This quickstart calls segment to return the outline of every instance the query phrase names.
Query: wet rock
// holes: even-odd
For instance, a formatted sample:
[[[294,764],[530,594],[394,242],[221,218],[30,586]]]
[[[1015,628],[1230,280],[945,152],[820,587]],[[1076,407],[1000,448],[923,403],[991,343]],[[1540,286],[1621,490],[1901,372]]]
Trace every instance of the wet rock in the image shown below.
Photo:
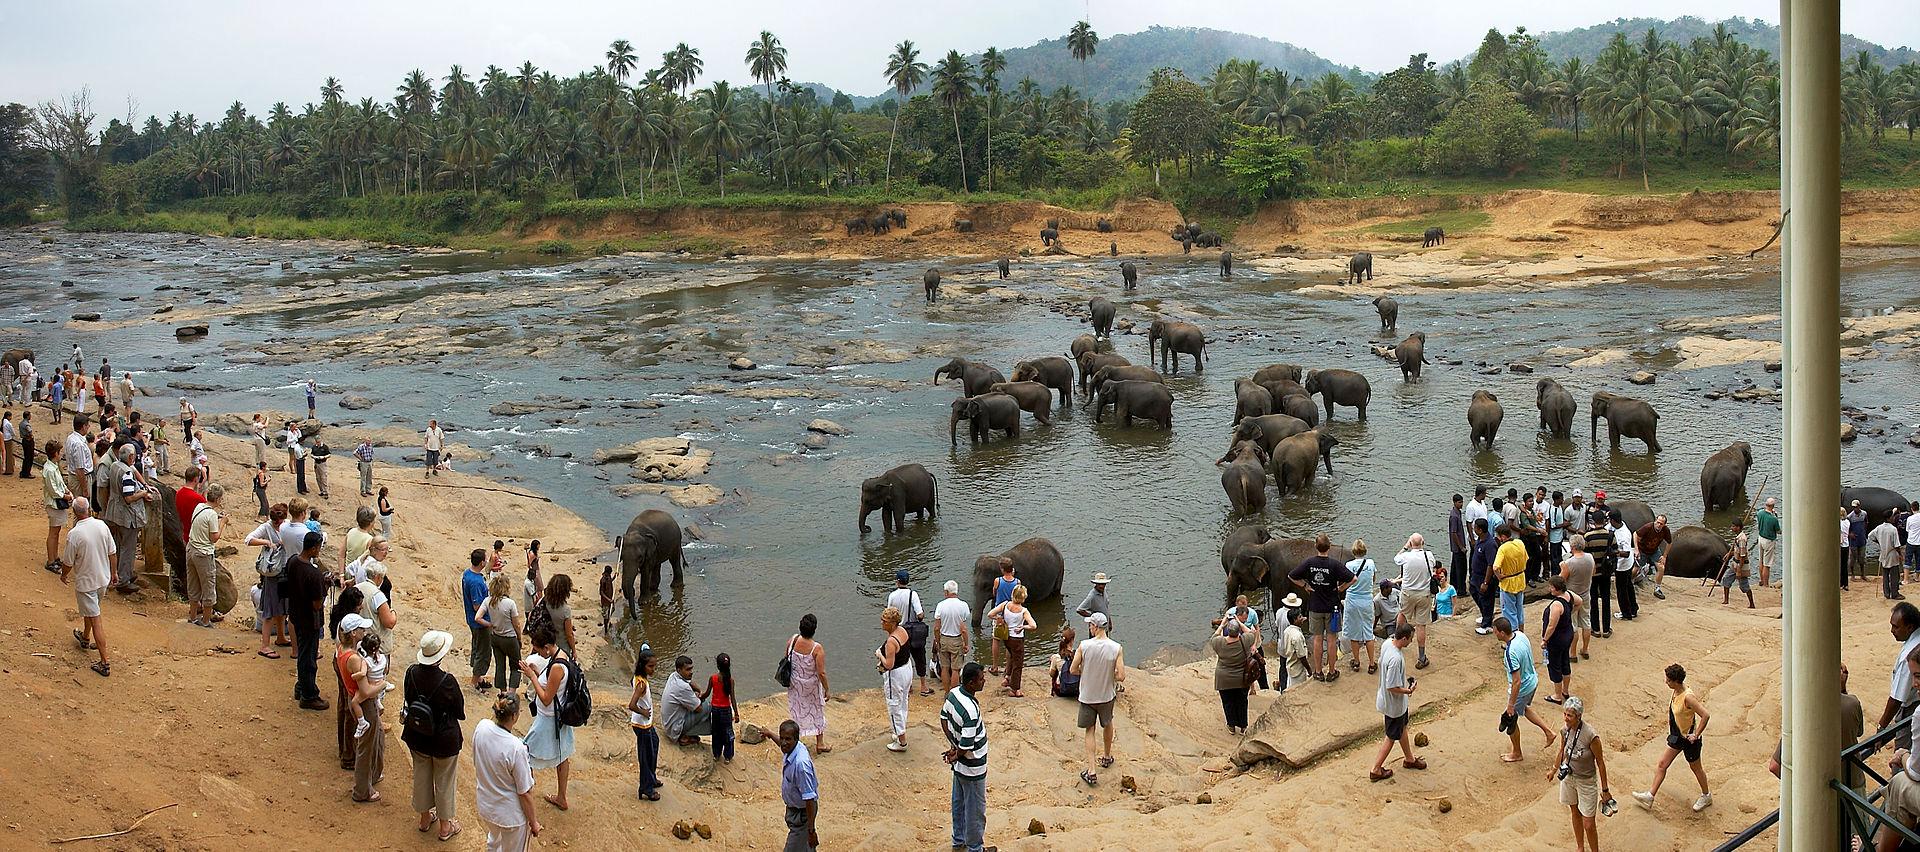
[[[72,319],[76,321],[89,322],[98,321],[101,317],[100,313],[87,312],[85,313],[77,313],[72,315]]]
[[[681,437],[643,439],[617,447],[596,450],[592,457],[593,463],[597,465],[635,461],[643,456],[659,454],[678,454],[683,455],[690,449],[691,443]]]
[[[170,305],[164,305],[155,309],[153,313],[156,315],[168,314],[174,310],[174,306]]]
[[[356,259],[354,255],[350,254],[343,254],[335,258],[336,261],[343,262],[354,262]]]
[[[851,433],[846,428],[830,420],[822,419],[815,419],[807,424],[806,429],[811,432],[834,436],[845,436]]]
[[[1907,444],[1917,447],[1920,447],[1920,431],[1916,431],[1907,438]]]
[[[663,407],[663,403],[649,399],[642,399],[638,400],[624,400],[619,402],[619,407],[623,409],[634,410],[655,410]]]
[[[397,267],[400,272],[411,272],[413,268],[411,264],[402,264]]]
[[[756,724],[748,723],[742,727],[740,742],[749,745],[760,744],[767,739],[766,732]]]
[[[178,338],[182,339],[199,337],[203,337],[208,334],[209,326],[206,324],[192,324],[174,328],[174,335]]]
[[[341,408],[356,411],[367,410],[375,406],[375,400],[359,394],[347,394],[339,399],[337,404]]]
[[[1627,380],[1634,385],[1652,385],[1656,380],[1656,375],[1648,371],[1639,371],[1632,374]]]
[[[589,407],[587,403],[577,400],[542,400],[538,401],[502,401],[489,407],[489,413],[496,416],[518,416],[551,411],[567,411],[582,410]]]
[[[673,824],[671,832],[674,837],[681,840],[687,840],[692,836],[693,832],[692,825],[688,821],[683,819]]]
[[[1494,375],[1503,373],[1505,368],[1497,365],[1488,367],[1475,371],[1481,375]]]
[[[204,383],[181,381],[176,381],[165,384],[169,389],[194,393],[208,393],[222,391],[221,387]]]
[[[1782,371],[1782,362],[1777,359],[1764,361],[1763,367],[1764,371],[1770,373],[1778,373]]]
[[[1128,319],[1117,319],[1114,324],[1114,328],[1124,333],[1130,333],[1136,327],[1136,323],[1132,320]]]
[[[1839,430],[1839,438],[1843,443],[1854,441],[1858,436],[1858,431],[1854,424],[1846,421],[1842,421]]]
[[[282,261],[279,268],[283,271],[290,271],[294,268],[292,262],[288,261]]]
[[[1534,372],[1534,368],[1531,365],[1523,363],[1515,363],[1508,365],[1508,371],[1512,373],[1525,374],[1530,374]]]
[[[745,371],[757,369],[757,364],[753,361],[743,356],[734,358],[728,363],[729,369],[737,371]]]
[[[804,448],[812,450],[825,450],[830,444],[831,440],[827,435],[816,433],[810,433],[801,440],[800,445]]]
[[[173,364],[165,367],[164,369],[169,372],[186,372],[191,371],[198,366],[194,364]]]
[[[135,301],[139,298],[136,296],[124,296],[119,299],[120,301],[125,302],[130,302]]]
[[[719,505],[725,494],[715,486],[704,484],[677,486],[647,483],[636,483],[614,487],[611,492],[622,498],[644,495],[662,495],[675,505],[685,508],[704,508]]]
[[[1046,825],[1036,818],[1031,818],[1027,827],[1029,835],[1042,835],[1046,833]]]

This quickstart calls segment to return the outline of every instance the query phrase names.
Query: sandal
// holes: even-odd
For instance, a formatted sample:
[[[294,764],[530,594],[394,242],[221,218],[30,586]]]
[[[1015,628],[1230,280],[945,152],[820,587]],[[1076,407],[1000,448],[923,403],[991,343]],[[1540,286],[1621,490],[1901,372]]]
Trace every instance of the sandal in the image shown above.
[[[432,827],[436,820],[437,809],[431,809],[425,816],[424,822],[418,826],[417,830],[421,833],[427,833]]]
[[[661,797],[657,792],[647,792],[639,795],[639,798],[643,800],[655,802],[660,801]]]
[[[1377,782],[1389,779],[1393,776],[1393,770],[1385,768],[1381,768],[1370,771],[1368,777],[1371,782]]]
[[[1413,770],[1423,770],[1427,769],[1427,764],[1423,758],[1416,757],[1409,759],[1403,760],[1403,767]]]
[[[1371,675],[1372,674],[1376,674],[1378,669],[1378,663],[1370,663],[1368,666],[1367,673]]]
[[[1089,786],[1097,786],[1097,776],[1092,772],[1087,770],[1083,770],[1078,777]]]
[[[437,839],[442,842],[446,841],[461,833],[462,827],[457,821],[451,822],[452,829],[446,833],[438,835]]]
[[[1332,681],[1337,680],[1340,676],[1337,670],[1330,670],[1327,674],[1327,680]]]
[[[374,803],[381,800],[381,796],[379,792],[375,791],[365,798],[356,797],[351,797],[354,802],[359,803]]]
[[[1356,672],[1359,671],[1359,667],[1360,665],[1357,659],[1353,660],[1350,660],[1349,664],[1351,670]]]
[[[81,630],[76,629],[72,631],[73,637],[81,650],[95,650],[94,644],[89,641]]]
[[[1114,764],[1114,759],[1109,756],[1104,756],[1098,759],[1097,764],[1102,768],[1111,768]]]
[[[106,677],[110,676],[110,665],[104,661],[98,661],[89,667],[101,676]]]
[[[549,804],[563,812],[569,810],[569,806],[562,802],[558,801],[551,795],[547,795],[542,798]]]
[[[1557,705],[1563,704],[1565,699],[1550,695],[1544,699],[1548,702]]]
[[[261,650],[256,652],[258,656],[269,659],[280,659],[280,655],[276,651],[270,650]]]

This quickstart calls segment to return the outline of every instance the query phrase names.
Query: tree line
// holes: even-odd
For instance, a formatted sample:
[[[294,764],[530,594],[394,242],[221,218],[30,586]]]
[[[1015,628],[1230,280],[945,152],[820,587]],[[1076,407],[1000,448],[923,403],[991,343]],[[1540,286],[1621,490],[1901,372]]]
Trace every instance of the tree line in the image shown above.
[[[860,111],[840,93],[829,99],[790,80],[788,51],[772,32],[762,32],[741,54],[754,87],[708,80],[705,58],[682,42],[646,69],[627,40],[613,41],[599,65],[565,78],[530,63],[471,74],[458,64],[438,78],[414,69],[385,97],[352,98],[332,76],[298,109],[277,102],[261,115],[237,101],[215,120],[184,114],[110,120],[100,131],[85,93],[37,107],[0,110],[0,154],[40,163],[37,192],[65,200],[71,213],[138,208],[200,197],[260,194],[292,196],[317,214],[336,198],[454,192],[648,199],[723,196],[730,192],[872,195],[1099,187],[1139,176],[1138,192],[1157,193],[1165,165],[1220,192],[1252,200],[1300,195],[1385,168],[1373,148],[1412,151],[1398,167],[1436,174],[1510,175],[1529,166],[1541,129],[1554,128],[1646,175],[1650,150],[1760,164],[1776,156],[1781,123],[1779,65],[1767,51],[1743,44],[1724,28],[1682,45],[1649,30],[1637,40],[1617,33],[1596,60],[1552,62],[1526,30],[1489,32],[1472,58],[1441,66],[1418,54],[1402,67],[1368,80],[1333,73],[1307,80],[1249,60],[1227,61],[1196,82],[1171,69],[1156,70],[1133,101],[1097,104],[1065,85],[1046,92],[1034,79],[1005,82],[1002,52],[925,54],[910,40],[896,45],[880,71],[894,96]],[[1862,52],[1844,65],[1843,132],[1868,141],[1920,125],[1920,65],[1883,68]],[[1099,35],[1083,20],[1066,37],[1067,50],[1082,62],[1098,51]]]

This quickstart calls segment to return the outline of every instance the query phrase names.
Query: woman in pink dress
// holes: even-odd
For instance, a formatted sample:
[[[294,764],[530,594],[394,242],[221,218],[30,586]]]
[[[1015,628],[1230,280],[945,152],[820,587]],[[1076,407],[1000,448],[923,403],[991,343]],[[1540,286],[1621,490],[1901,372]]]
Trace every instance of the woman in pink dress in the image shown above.
[[[789,715],[800,728],[801,735],[815,737],[814,754],[826,754],[832,749],[824,744],[824,733],[827,727],[824,711],[829,692],[829,687],[824,665],[824,647],[812,639],[817,628],[817,618],[810,613],[802,617],[798,634],[791,640],[788,652],[792,670],[791,685],[788,690]]]

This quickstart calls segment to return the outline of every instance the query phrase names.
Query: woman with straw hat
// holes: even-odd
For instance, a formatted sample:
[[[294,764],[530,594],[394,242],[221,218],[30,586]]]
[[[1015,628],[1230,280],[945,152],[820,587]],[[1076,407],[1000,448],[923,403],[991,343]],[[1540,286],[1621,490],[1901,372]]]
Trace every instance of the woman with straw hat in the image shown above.
[[[416,663],[408,668],[403,680],[404,698],[401,739],[411,751],[413,770],[412,804],[419,817],[418,830],[424,833],[437,824],[437,836],[442,842],[460,833],[461,827],[456,818],[456,770],[463,743],[464,697],[457,678],[439,666],[453,648],[453,636],[446,631],[430,630],[419,639]],[[424,707],[427,712],[417,721],[410,715]]]

